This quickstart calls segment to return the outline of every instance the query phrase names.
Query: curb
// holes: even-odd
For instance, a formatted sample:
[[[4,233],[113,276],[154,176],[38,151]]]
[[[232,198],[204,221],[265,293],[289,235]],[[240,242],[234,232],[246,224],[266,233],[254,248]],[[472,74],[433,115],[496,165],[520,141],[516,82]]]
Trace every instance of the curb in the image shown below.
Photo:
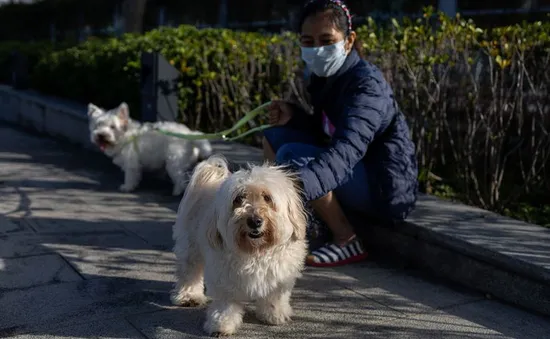
[[[6,85],[0,85],[0,120],[33,130],[39,133],[74,143],[93,151],[98,152],[89,139],[88,121],[86,113],[86,106],[72,103],[62,100],[47,97],[27,91],[17,91]]]
[[[495,298],[534,312],[550,316],[550,230],[461,204],[445,201],[429,196],[421,195],[418,200],[417,208],[405,222],[393,225],[374,225],[368,230],[367,239],[376,239],[368,244],[376,253],[383,253],[402,264],[414,266],[432,275],[473,289],[483,293],[488,298]],[[426,213],[433,215],[444,214],[447,210],[458,210],[455,217],[444,217],[437,221],[426,223]],[[546,252],[545,265],[544,260],[535,261],[531,257]]]

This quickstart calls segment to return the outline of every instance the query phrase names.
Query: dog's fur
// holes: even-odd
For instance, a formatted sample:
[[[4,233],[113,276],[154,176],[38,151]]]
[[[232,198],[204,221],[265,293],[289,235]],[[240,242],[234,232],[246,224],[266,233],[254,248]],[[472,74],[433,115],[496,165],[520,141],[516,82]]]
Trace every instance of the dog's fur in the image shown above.
[[[182,306],[195,306],[204,304],[207,300],[203,287],[212,300],[208,308],[204,329],[210,336],[231,335],[241,326],[244,309],[243,302],[255,301],[257,318],[269,324],[282,324],[288,321],[293,313],[290,304],[291,292],[296,280],[301,274],[307,252],[306,231],[306,215],[293,175],[282,168],[266,164],[230,173],[227,163],[223,157],[215,155],[197,165],[178,209],[177,219],[173,227],[174,249],[177,260],[177,283],[171,295],[172,303]]]
[[[173,137],[162,134],[154,129],[159,128],[171,132],[185,134],[203,134],[199,132],[190,130],[186,125],[170,122],[159,122],[142,124],[130,118],[128,105],[123,102],[117,108],[106,111],[91,103],[88,106],[89,129],[91,141],[101,149],[103,153],[112,158],[114,163],[124,171],[124,182],[120,187],[120,191],[127,192],[135,190],[140,183],[143,171],[154,171],[165,170],[173,183],[173,195],[179,195],[183,193],[187,184],[190,172],[197,163],[211,155],[212,148],[208,140],[200,140],[192,141]]]

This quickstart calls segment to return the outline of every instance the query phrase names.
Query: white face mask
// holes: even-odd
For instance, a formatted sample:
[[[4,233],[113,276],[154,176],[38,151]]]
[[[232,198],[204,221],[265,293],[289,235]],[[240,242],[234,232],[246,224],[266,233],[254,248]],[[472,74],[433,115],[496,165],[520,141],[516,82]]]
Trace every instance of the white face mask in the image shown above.
[[[302,58],[310,70],[319,77],[328,77],[333,75],[341,68],[345,61],[347,56],[347,53],[344,46],[345,44],[345,40],[331,45],[318,47],[301,47]]]

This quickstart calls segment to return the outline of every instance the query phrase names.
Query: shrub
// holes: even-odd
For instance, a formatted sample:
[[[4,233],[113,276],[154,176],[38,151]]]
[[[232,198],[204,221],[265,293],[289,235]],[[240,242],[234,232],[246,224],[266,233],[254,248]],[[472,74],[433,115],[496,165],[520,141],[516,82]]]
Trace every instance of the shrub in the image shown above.
[[[501,212],[515,204],[519,197],[533,196],[534,203],[540,204],[539,190],[548,190],[549,173],[547,164],[550,154],[550,99],[549,95],[550,75],[550,22],[538,22],[488,30],[479,29],[471,20],[452,19],[440,14],[433,23],[432,14],[429,10],[423,18],[413,22],[405,20],[402,25],[394,21],[392,30],[381,30],[371,21],[359,30],[366,50],[371,52],[368,58],[378,65],[392,84],[401,107],[409,118],[412,134],[417,146],[417,153],[421,172],[420,176],[426,190],[430,191],[434,172],[447,178],[446,182],[456,189],[463,200],[481,207]],[[433,24],[437,27],[432,31]]]
[[[504,213],[536,216],[536,222],[549,213],[530,213],[525,204],[532,206],[548,198],[550,171],[546,164],[550,154],[550,104],[549,100],[550,26],[548,22],[525,23],[507,27],[488,30],[478,28],[472,21],[437,14],[428,9],[423,18],[416,20],[392,21],[392,27],[379,27],[371,20],[357,30],[368,60],[379,66],[393,86],[397,100],[408,119],[416,146],[424,191],[449,195],[478,206]],[[77,46],[45,55],[32,71],[34,88],[47,93],[111,107],[124,100],[129,103],[135,117],[139,117],[140,75],[140,52],[161,52],[181,73],[178,85],[181,120],[192,127],[210,131],[225,129],[250,109],[270,99],[292,93],[303,97],[304,89],[301,80],[301,65],[295,34],[266,35],[217,29],[198,29],[188,26],[176,28],[161,28],[141,36],[126,35],[119,39],[91,40]]]
[[[215,130],[229,126],[239,117],[256,106],[287,91],[287,83],[294,78],[299,59],[295,40],[291,34],[265,36],[257,33],[247,33],[216,29],[199,29],[189,26],[182,26],[178,28],[161,28],[141,36],[125,35],[121,39],[91,40],[69,49],[53,53],[42,59],[34,70],[33,85],[44,93],[57,94],[84,102],[93,101],[105,106],[114,106],[124,99],[129,103],[135,117],[139,117],[140,79],[140,52],[159,52],[182,73],[178,82],[179,106],[182,120],[191,127]]]

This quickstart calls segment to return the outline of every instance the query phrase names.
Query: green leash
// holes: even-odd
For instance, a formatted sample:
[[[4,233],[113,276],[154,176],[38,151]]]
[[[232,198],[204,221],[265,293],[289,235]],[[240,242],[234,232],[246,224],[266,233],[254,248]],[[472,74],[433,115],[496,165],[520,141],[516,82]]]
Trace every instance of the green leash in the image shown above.
[[[165,135],[179,138],[189,140],[202,140],[206,139],[210,140],[215,139],[220,139],[228,141],[233,141],[244,137],[253,133],[261,131],[273,126],[268,124],[257,127],[249,130],[244,133],[231,137],[228,136],[243,126],[248,122],[253,119],[257,116],[263,113],[264,109],[272,103],[268,102],[261,105],[253,110],[249,112],[242,118],[231,128],[220,132],[215,133],[199,134],[183,134],[171,132],[160,129],[155,130]]]

